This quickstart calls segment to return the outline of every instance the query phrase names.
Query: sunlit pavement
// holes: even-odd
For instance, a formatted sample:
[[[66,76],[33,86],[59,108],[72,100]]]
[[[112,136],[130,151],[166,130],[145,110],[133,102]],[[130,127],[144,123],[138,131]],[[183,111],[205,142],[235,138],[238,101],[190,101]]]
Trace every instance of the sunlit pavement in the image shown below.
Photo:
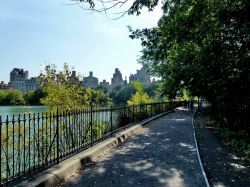
[[[192,119],[193,113],[182,108],[178,108],[175,113],[171,113],[159,119],[152,122],[148,125],[142,128],[138,134],[111,152],[99,159],[96,163],[89,167],[84,169],[80,174],[72,178],[62,185],[64,186],[144,186],[152,187],[167,186],[175,187],[184,186],[197,187],[202,186],[206,186],[201,171],[196,154],[195,143],[193,138]]]

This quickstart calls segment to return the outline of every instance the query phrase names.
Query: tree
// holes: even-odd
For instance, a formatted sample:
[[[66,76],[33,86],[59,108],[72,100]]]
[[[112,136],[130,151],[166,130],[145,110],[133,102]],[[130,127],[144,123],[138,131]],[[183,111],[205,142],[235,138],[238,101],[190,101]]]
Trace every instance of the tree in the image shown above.
[[[40,99],[42,99],[42,98],[46,97],[46,93],[40,88],[39,88],[34,91],[30,91],[24,95],[25,102],[29,104],[41,104]]]
[[[8,103],[6,103],[7,92],[2,90],[0,90],[0,105],[4,105]]]
[[[90,88],[82,88],[82,92],[81,94],[83,98],[83,105],[88,106],[99,107],[97,106],[105,107],[109,106],[112,103],[108,95],[109,94],[107,94],[100,90],[94,90]]]
[[[94,11],[100,13],[105,13],[107,16],[107,12],[115,8],[118,8],[122,10],[119,13],[115,13],[119,15],[116,19],[117,19],[125,15],[126,14],[133,14],[140,15],[141,13],[141,9],[145,7],[148,8],[148,11],[152,11],[157,4],[158,4],[159,0],[134,0],[134,2],[128,7],[130,8],[123,8],[124,5],[130,3],[129,0],[104,0],[96,1],[98,0],[70,0],[74,3],[71,4],[79,6],[81,9],[85,10]]]
[[[41,87],[41,93],[45,96],[40,99],[41,103],[47,106],[51,111],[55,111],[58,109],[68,111],[66,110],[79,109],[86,108],[91,106],[91,105],[96,107],[103,106],[110,103],[108,96],[103,91],[99,91],[93,90],[89,88],[84,88],[79,80],[79,77],[75,79],[71,76],[71,71],[65,62],[63,71],[57,72],[55,65],[50,65],[46,66],[44,72],[40,75],[39,79]]]
[[[144,90],[142,83],[138,81],[136,81],[132,82],[133,89],[134,88],[136,91],[136,93],[132,95],[132,97],[127,101],[128,105],[136,105],[149,103],[154,102],[153,98],[150,97]]]
[[[115,105],[124,105],[128,102],[126,101],[129,100],[136,91],[133,87],[133,86],[129,84],[130,85],[118,86],[112,89],[110,93],[110,97]]]
[[[173,98],[184,89],[188,90],[191,95],[201,95],[208,99],[212,104],[214,112],[227,123],[234,126],[241,125],[241,127],[248,128],[249,120],[247,113],[249,112],[250,100],[248,92],[250,83],[249,79],[250,71],[249,55],[250,37],[250,23],[249,19],[250,15],[250,5],[249,1],[243,0],[226,1],[212,0],[190,0],[186,1],[178,0],[167,0],[163,5],[164,14],[158,23],[158,26],[152,29],[134,30],[130,29],[132,39],[140,37],[143,48],[141,62],[147,64],[154,73],[162,78],[162,82],[165,88],[162,92],[170,98]]]
[[[47,106],[51,111],[55,111],[56,109],[65,110],[78,109],[82,108],[82,94],[81,96],[82,90],[81,85],[78,83],[72,83],[71,71],[70,71],[68,66],[65,62],[64,66],[64,70],[59,72],[57,72],[56,67],[55,65],[50,65],[46,66],[44,72],[40,75],[39,80],[41,86],[41,90],[47,94],[46,97],[45,97],[41,99],[41,103]]]
[[[25,101],[22,94],[19,90],[11,89],[12,90],[7,90],[6,92],[7,94],[5,100],[6,98],[6,104],[13,105],[24,105],[25,103]]]

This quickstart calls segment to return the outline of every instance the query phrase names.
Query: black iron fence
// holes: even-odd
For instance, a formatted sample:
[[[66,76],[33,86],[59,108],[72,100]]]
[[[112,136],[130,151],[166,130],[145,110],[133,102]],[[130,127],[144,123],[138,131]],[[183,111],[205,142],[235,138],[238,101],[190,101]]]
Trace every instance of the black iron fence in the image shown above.
[[[0,168],[0,184],[4,184],[22,179],[24,177],[29,177],[33,174],[58,163],[63,160],[91,146],[102,139],[112,135],[113,133],[122,129],[136,122],[174,108],[180,104],[180,102],[166,102],[162,103],[154,103],[132,106],[128,106],[104,109],[100,109],[92,108],[80,110],[64,111],[57,110],[57,113],[43,113],[13,116],[8,116],[4,120],[0,115],[0,153],[1,157]]]

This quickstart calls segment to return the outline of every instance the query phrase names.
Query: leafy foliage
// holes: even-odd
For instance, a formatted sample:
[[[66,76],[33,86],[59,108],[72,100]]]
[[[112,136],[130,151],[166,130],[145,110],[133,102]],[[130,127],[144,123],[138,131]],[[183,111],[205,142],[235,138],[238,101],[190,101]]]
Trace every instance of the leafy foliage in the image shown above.
[[[92,106],[98,107],[99,106],[105,107],[110,106],[112,102],[107,93],[102,92],[104,91],[99,90],[95,90],[88,88],[82,88],[82,92],[81,94],[83,98],[82,103],[83,101],[83,105],[88,106],[90,106],[92,103]]]
[[[151,103],[153,102],[153,98],[149,98],[151,97],[145,92],[143,88],[142,83],[138,82],[139,81],[136,81],[132,82],[132,84],[133,87],[136,91],[136,93],[132,95],[132,97],[127,101],[128,105],[135,105],[142,104]]]
[[[41,99],[41,103],[47,106],[50,110],[54,111],[57,109],[69,110],[74,108],[78,109],[81,108],[82,101],[81,92],[81,86],[78,84],[73,84],[72,81],[71,72],[67,64],[64,64],[64,70],[58,73],[57,73],[55,65],[50,65],[45,67],[45,70],[41,76],[39,77],[40,81],[41,88],[47,95],[46,97]]]
[[[0,104],[3,105],[24,105],[25,103],[25,101],[21,92],[18,90],[10,89],[12,90],[4,90],[0,91]]]
[[[24,95],[24,98],[27,104],[40,104],[40,99],[46,97],[46,93],[41,90],[43,89],[39,88],[38,89],[34,91],[30,91]]]
[[[112,102],[116,105],[123,105],[127,103],[127,100],[129,100],[135,92],[135,90],[132,85],[126,85],[122,87],[120,86],[113,88],[110,93],[110,98],[114,101]]]
[[[249,60],[250,23],[249,19],[250,15],[250,5],[249,1],[243,0],[226,1],[212,0],[189,0],[185,1],[181,0],[167,0],[163,5],[164,14],[158,23],[157,27],[152,29],[134,30],[130,28],[131,34],[131,38],[140,38],[143,49],[143,54],[140,61],[148,65],[155,74],[162,77],[162,82],[164,86],[163,93],[170,98],[174,98],[184,89],[188,90],[191,95],[203,96],[211,102],[215,113],[227,123],[233,126],[237,126],[241,123],[241,127],[248,128],[249,121],[248,112],[250,108],[249,85],[250,65]]]
[[[46,93],[46,97],[41,99],[41,103],[47,106],[51,111],[55,111],[56,109],[65,110],[80,109],[92,106],[102,106],[106,105],[110,102],[108,96],[104,92],[100,91],[93,90],[89,88],[84,88],[79,80],[79,77],[76,79],[71,76],[71,72],[67,64],[65,62],[63,71],[57,72],[55,65],[46,66],[44,71],[39,78],[41,86],[42,91]]]

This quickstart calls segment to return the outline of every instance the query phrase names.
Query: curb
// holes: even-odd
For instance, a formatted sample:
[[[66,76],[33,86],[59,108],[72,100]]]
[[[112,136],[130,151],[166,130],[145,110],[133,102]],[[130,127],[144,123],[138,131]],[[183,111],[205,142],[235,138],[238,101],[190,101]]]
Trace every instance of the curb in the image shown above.
[[[207,178],[203,165],[201,161],[200,154],[196,138],[196,136],[194,124],[194,118],[196,114],[197,110],[195,110],[195,111],[192,118],[192,119],[193,135],[195,143],[196,151],[198,159],[202,174],[206,184],[206,187],[210,187],[210,185]]]
[[[77,171],[84,168],[88,165],[92,163],[94,159],[98,157],[99,155],[105,151],[108,151],[116,147],[121,144],[131,136],[136,130],[150,122],[167,114],[175,110],[171,110],[166,112],[165,112],[149,118],[137,123],[125,130],[114,135],[114,136],[107,139],[82,152],[77,154],[46,170],[39,174],[16,185],[18,187],[25,187],[29,186],[36,187],[51,187],[59,185],[61,183],[77,173]]]

